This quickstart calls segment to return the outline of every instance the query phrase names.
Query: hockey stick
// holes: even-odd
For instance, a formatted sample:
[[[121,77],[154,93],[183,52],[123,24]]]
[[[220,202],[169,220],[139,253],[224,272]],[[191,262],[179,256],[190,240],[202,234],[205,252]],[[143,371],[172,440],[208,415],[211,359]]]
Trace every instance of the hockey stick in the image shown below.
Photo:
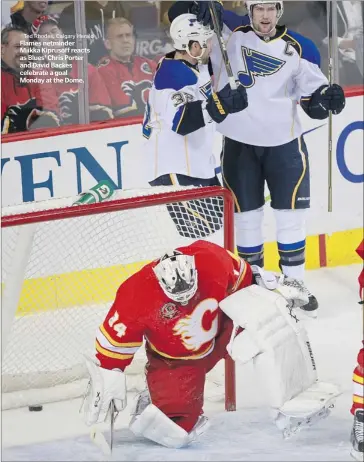
[[[229,58],[227,52],[226,45],[222,36],[222,33],[217,18],[217,13],[214,1],[210,1],[210,9],[211,15],[213,22],[214,28],[217,38],[224,63],[228,78],[230,86],[233,90],[237,88],[236,82],[233,74]]]
[[[333,131],[332,120],[332,112],[330,109],[329,113],[328,124],[328,212],[332,212],[332,160],[333,156],[332,149],[332,135]],[[331,0],[327,0],[327,22],[328,44],[328,82],[331,87],[333,80],[333,70],[332,35],[332,4]]]
[[[95,425],[91,430],[90,435],[91,440],[99,447],[106,456],[110,456],[112,454],[114,435],[114,426],[116,418],[118,414],[115,407],[113,399],[110,404],[110,406],[107,417],[104,421],[110,424],[109,436],[107,439],[103,432]]]

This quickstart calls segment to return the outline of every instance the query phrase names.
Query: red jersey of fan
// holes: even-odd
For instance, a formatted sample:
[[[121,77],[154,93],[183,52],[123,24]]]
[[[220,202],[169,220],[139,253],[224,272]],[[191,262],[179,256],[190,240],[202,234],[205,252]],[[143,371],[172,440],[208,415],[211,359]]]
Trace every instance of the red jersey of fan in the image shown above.
[[[13,70],[4,64],[2,62],[1,73],[1,118],[2,120],[7,109],[11,106],[21,106],[26,105],[33,101],[36,107],[44,111],[51,111],[58,114],[58,103],[57,96],[54,89],[48,86],[44,87],[37,83],[20,83],[20,76]]]
[[[186,305],[175,302],[168,297],[161,288],[153,270],[159,260],[151,262],[124,282],[119,288],[114,302],[98,332],[96,342],[97,357],[102,367],[109,369],[118,368],[122,370],[131,363],[134,354],[142,344],[144,337],[148,348],[163,358],[185,360],[206,358],[214,349],[215,342],[223,332],[224,321],[226,317],[219,307],[219,302],[238,289],[251,285],[252,281],[252,272],[250,266],[243,260],[215,244],[204,241],[197,241],[189,246],[177,248],[183,253],[194,256],[198,279],[198,285],[196,293]]]
[[[63,79],[63,82],[54,82],[48,85],[52,86],[57,95],[58,99],[60,116],[63,124],[75,124],[79,123],[79,117],[78,113],[79,107],[78,96],[79,90],[79,86],[77,81],[78,77],[78,66],[77,61],[73,61],[70,70],[66,76],[61,75],[60,79]],[[91,121],[98,120],[103,120],[112,118],[112,112],[110,108],[111,104],[110,96],[102,78],[99,74],[97,69],[89,64],[88,67],[88,92],[90,112],[90,117]],[[97,115],[93,118],[93,111],[98,111]],[[55,70],[47,69],[50,72]],[[105,113],[100,115],[101,111]]]
[[[156,62],[149,59],[138,56],[133,56],[131,63],[123,63],[109,57],[106,57],[99,61],[98,68],[99,72],[108,88],[115,117],[140,115],[144,114],[145,105],[148,99],[149,94],[157,64]]]

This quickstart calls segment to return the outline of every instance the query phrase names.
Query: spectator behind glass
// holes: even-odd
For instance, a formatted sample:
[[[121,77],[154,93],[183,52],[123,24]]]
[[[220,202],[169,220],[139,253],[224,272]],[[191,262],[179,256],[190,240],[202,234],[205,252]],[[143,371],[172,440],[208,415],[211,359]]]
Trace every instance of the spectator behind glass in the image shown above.
[[[108,20],[107,27],[105,45],[110,54],[101,60],[98,67],[100,74],[107,86],[111,99],[114,117],[142,115],[147,101],[155,70],[157,65],[155,61],[134,54],[136,40],[133,26],[125,17]]]
[[[26,1],[22,2],[18,2],[18,4],[14,6],[13,10],[17,10],[11,15],[11,24],[21,27],[25,30],[27,30],[30,35],[31,33],[31,26],[34,21],[40,16],[44,14],[47,9],[48,5],[48,1]],[[19,9],[22,3],[24,4],[23,8]]]
[[[60,72],[59,79],[63,79],[64,83],[57,82],[52,84],[58,98],[61,122],[64,125],[75,124],[79,123],[79,106],[78,95],[79,91],[78,66],[78,61],[70,59],[76,54],[68,52],[67,48],[63,44],[63,39],[61,38],[63,31],[59,28],[57,18],[48,14],[37,19],[33,24],[32,30],[34,34],[38,34],[43,37],[39,37],[39,46],[45,45],[43,42],[53,41],[52,51],[48,56],[49,62],[44,56],[44,62],[47,66],[47,72]],[[96,68],[89,64],[88,67],[88,84],[89,98],[90,122],[106,120],[113,118],[110,99],[108,92]]]
[[[88,57],[89,63],[96,65],[101,58],[107,53],[104,45],[105,31],[105,24],[108,19],[120,17],[124,17],[124,10],[121,1],[85,1],[86,33],[91,36],[87,40],[87,45],[90,50]],[[75,34],[75,18],[74,1],[72,4],[64,9],[60,16],[59,25],[65,34]]]
[[[357,56],[352,41],[355,37],[360,37],[363,32],[363,2],[356,0],[354,1],[348,0],[337,2],[337,23],[338,37],[339,59],[339,81],[340,85],[356,85],[362,83],[362,77],[359,70],[361,56]],[[312,21],[307,24],[307,32],[314,29],[315,33],[310,35],[318,47],[322,58],[322,69],[326,71],[328,67],[327,6],[325,1],[318,1],[316,2],[307,2],[307,7],[311,13]],[[348,49],[348,42],[352,45]]]
[[[2,133],[13,133],[41,127],[55,127],[59,126],[59,120],[57,115],[58,109],[58,103],[56,95],[52,88],[44,88],[41,93],[41,87],[39,83],[22,83],[20,72],[22,68],[20,63],[27,63],[28,49],[20,43],[27,40],[25,31],[15,26],[10,25],[4,28],[1,33],[1,105],[1,117]],[[24,76],[31,79],[34,76]]]
[[[347,27],[343,36],[338,38],[338,44],[339,50],[342,55],[343,65],[346,75],[350,70],[354,62],[360,72],[361,78],[363,75],[363,42],[364,20],[364,11],[362,2],[358,1],[351,1],[347,0],[342,2],[341,1],[343,14],[346,16],[346,21]],[[355,84],[363,83],[363,79],[355,79]],[[347,63],[349,63],[349,68],[347,68]]]
[[[353,47],[356,53],[356,61],[359,71],[361,75],[362,79],[360,83],[362,86],[364,83],[364,40],[363,31],[360,35],[360,33],[355,37],[354,38],[353,42]]]

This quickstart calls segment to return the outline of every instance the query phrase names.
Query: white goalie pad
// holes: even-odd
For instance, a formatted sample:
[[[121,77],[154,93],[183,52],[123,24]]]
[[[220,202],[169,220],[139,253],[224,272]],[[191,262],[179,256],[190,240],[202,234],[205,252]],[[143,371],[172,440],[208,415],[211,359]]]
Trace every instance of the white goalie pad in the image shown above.
[[[130,430],[137,436],[142,436],[159,444],[169,448],[180,448],[188,445],[195,440],[208,429],[208,421],[206,417],[201,416],[190,433],[188,433],[170,419],[159,409],[154,405],[150,403],[143,409],[141,413],[133,416],[129,426]]]
[[[255,368],[260,375],[262,382],[266,384],[271,406],[278,409],[285,403],[310,387],[317,379],[316,365],[306,331],[295,315],[293,309],[288,307],[287,301],[277,292],[267,290],[257,285],[253,285],[236,292],[220,302],[220,307],[234,322],[245,329],[232,342],[230,354],[235,361],[247,362],[250,358],[254,358]]]
[[[313,385],[286,403],[277,411],[274,419],[277,426],[282,432],[284,437],[287,438],[306,427],[312,426],[329,415],[333,407],[337,396],[341,393],[338,387],[334,384],[316,381]]]

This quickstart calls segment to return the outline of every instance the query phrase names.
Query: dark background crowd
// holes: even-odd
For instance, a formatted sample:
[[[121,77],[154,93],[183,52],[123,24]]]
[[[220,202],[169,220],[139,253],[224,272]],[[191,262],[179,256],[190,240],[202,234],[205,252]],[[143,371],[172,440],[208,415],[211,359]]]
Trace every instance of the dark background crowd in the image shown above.
[[[75,1],[13,1],[3,0],[2,5],[2,61],[1,65],[2,91],[1,113],[3,134],[39,128],[78,124],[81,120],[79,108],[80,93],[86,92],[86,85],[80,84],[80,66],[76,58],[76,43],[66,54],[59,38],[60,34],[73,35],[80,31],[75,18]],[[83,30],[88,36],[85,40],[89,53],[83,55],[83,60],[87,59],[87,117],[90,123],[94,122],[142,115],[157,64],[162,56],[172,50],[168,32],[169,26],[167,13],[172,1],[85,1],[85,22]],[[337,1],[338,68],[337,78],[342,86],[363,85],[363,1]],[[323,71],[328,72],[328,41],[326,1],[285,1],[284,3],[284,15],[281,23],[313,40],[321,53]],[[244,2],[225,2],[223,7],[245,15]],[[38,77],[53,83],[20,82],[20,70],[28,70],[27,78]],[[28,50],[20,45],[21,41],[29,40],[26,35],[38,34],[48,37],[35,39]],[[53,41],[52,52],[46,56],[35,50],[49,40]],[[62,71],[63,82],[55,82],[51,77],[55,68]],[[36,71],[23,65],[31,62],[39,63]],[[30,54],[36,55],[39,61],[31,61]]]

